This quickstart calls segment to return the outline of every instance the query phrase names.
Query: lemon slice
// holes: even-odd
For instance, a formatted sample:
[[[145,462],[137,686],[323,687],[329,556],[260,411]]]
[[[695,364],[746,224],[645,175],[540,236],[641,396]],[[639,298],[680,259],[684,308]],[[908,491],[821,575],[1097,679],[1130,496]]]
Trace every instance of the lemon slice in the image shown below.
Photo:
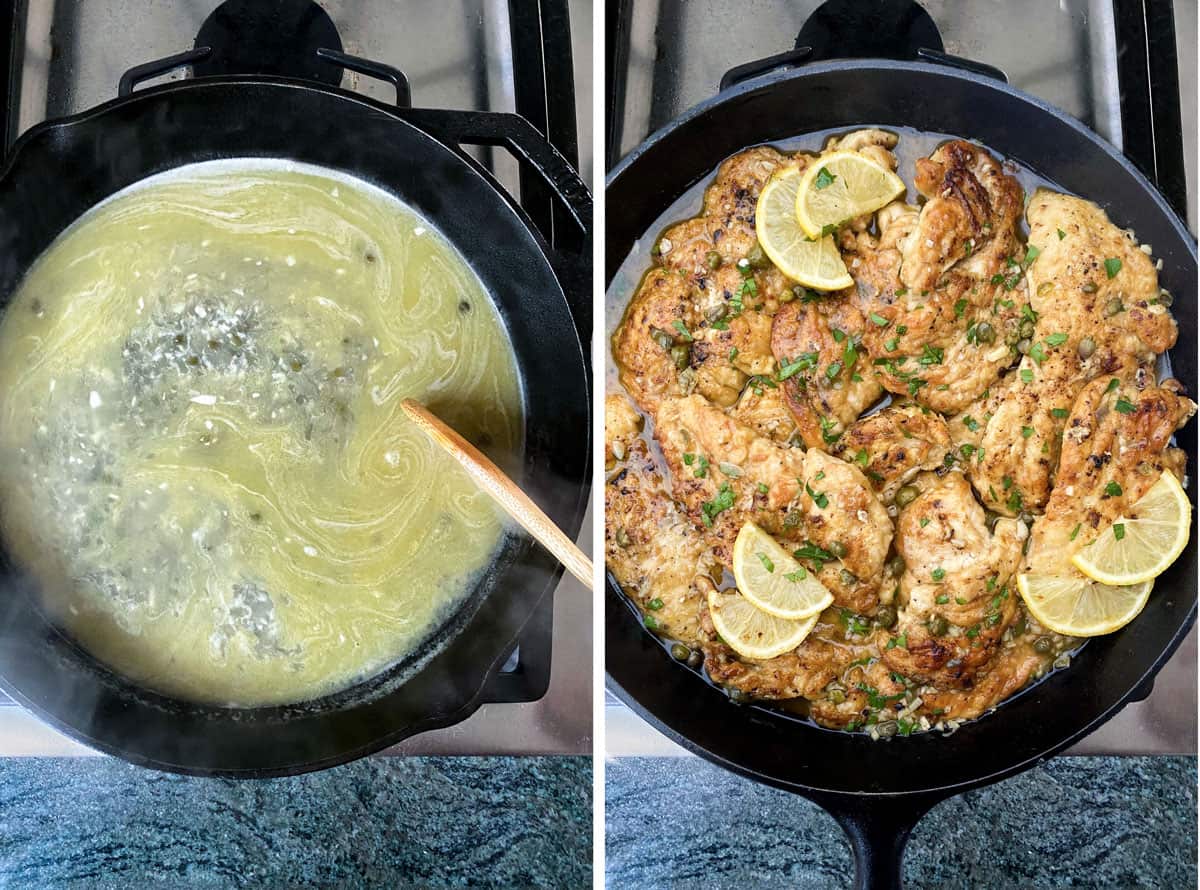
[[[789,167],[774,174],[760,194],[756,208],[756,232],[760,246],[772,262],[788,278],[810,288],[826,291],[843,289],[853,284],[832,235],[811,240],[799,226],[795,212],[797,192],[802,175],[797,169]]]
[[[742,657],[753,660],[767,660],[788,652],[799,646],[817,624],[818,615],[802,621],[779,618],[761,610],[736,592],[731,594],[711,590],[708,595],[708,605],[715,629],[722,639]]]
[[[1097,583],[1086,578],[1068,578],[1035,574],[1019,574],[1017,580],[1018,588],[1029,610],[1042,625],[1058,633],[1076,637],[1090,637],[1111,633],[1126,625],[1139,614],[1147,601],[1154,582],[1149,581],[1129,586],[1111,586]]]
[[[816,238],[828,232],[828,226],[837,226],[855,217],[878,210],[906,191],[906,186],[896,174],[862,155],[852,152],[834,152],[815,159],[805,171],[798,188],[795,211],[799,225],[808,236]]]
[[[733,551],[733,571],[739,591],[749,602],[761,610],[778,618],[800,620],[812,617],[833,603],[833,595],[785,549],[754,523],[747,522],[739,532]]]
[[[1154,579],[1168,568],[1184,550],[1190,535],[1190,504],[1181,485],[1172,473],[1164,472],[1153,486],[1128,510],[1130,517],[1121,516],[1108,528],[1102,530],[1098,537],[1071,558],[1075,567],[1093,580],[1110,585],[1130,585]]]

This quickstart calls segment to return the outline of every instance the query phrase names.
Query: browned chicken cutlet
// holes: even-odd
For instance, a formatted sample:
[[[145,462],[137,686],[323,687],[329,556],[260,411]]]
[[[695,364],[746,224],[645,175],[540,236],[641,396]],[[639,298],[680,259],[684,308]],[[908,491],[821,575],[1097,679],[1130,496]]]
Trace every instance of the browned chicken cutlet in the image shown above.
[[[1023,523],[1003,518],[989,532],[985,513],[973,497],[969,481],[956,470],[945,475],[923,474],[916,482],[922,493],[899,513],[895,547],[905,563],[898,598],[898,621],[892,646],[883,649],[883,658],[892,669],[907,677],[941,686],[960,686],[970,682],[974,674],[994,656],[1004,632],[1018,615],[1018,596],[1011,580],[1020,562],[1022,545],[1029,532]]]
[[[1033,195],[1027,214],[1031,229],[1029,243],[1036,256],[1029,268],[1032,313],[1024,323],[1028,349],[1003,398],[992,411],[978,443],[981,450],[970,471],[975,487],[989,508],[1012,516],[1025,509],[1040,513],[1049,498],[1059,457],[1059,438],[1076,397],[1088,381],[1150,364],[1176,341],[1176,326],[1161,298],[1154,263],[1125,231],[1118,229],[1095,203],[1041,189]]]
[[[721,561],[730,564],[733,544],[744,522],[751,521],[773,535],[796,544],[810,545],[828,553],[841,553],[841,557],[820,559],[819,577],[840,605],[862,614],[874,611],[884,562],[891,539],[891,522],[860,470],[822,452],[783,447],[738,422],[697,396],[666,401],[660,406],[654,431],[671,475],[673,495],[697,527],[706,530]]]
[[[1012,360],[1011,336],[1019,327],[1025,289],[1016,228],[1021,206],[1022,188],[985,150],[964,141],[951,141],[940,146],[930,157],[917,162],[916,188],[929,199],[919,211],[899,204],[886,208],[879,213],[879,234],[843,235],[842,246],[869,320],[863,339],[882,387],[943,413],[955,413],[980,396]]]
[[[866,355],[860,354],[864,320],[861,314],[844,295],[834,295],[823,299],[787,303],[775,314],[771,330],[771,349],[779,367],[778,375],[786,404],[807,447],[828,450],[846,428],[880,397],[883,390],[868,369]]]
[[[656,628],[675,638],[693,643],[698,640],[702,600],[697,597],[692,582],[697,573],[710,571],[717,564],[708,542],[677,510],[665,492],[662,479],[650,455],[645,441],[635,437],[616,446],[626,456],[605,486],[606,535],[605,546],[606,565],[628,595],[653,618]]]
[[[1079,394],[1066,426],[1057,481],[1046,507],[1046,514],[1035,522],[1024,571],[1045,574],[1076,574],[1070,558],[1121,515],[1132,517],[1132,507],[1166,471],[1182,479],[1186,459],[1183,451],[1169,446],[1170,437],[1195,413],[1196,405],[1182,394],[1182,386],[1174,379],[1154,384],[1152,371],[1143,368],[1119,378],[1100,378],[1088,384]]]
[[[947,465],[947,455],[952,455],[952,441],[945,422],[939,415],[915,404],[893,404],[855,422],[838,441],[833,450],[837,456],[862,468],[883,503],[892,504],[897,492],[920,471],[932,471]]]

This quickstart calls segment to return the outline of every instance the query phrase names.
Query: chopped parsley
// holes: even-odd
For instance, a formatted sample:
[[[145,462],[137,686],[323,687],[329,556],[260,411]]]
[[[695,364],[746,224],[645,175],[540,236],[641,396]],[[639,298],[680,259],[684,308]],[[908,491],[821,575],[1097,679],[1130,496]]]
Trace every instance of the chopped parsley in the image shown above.
[[[782,363],[776,378],[781,382],[802,371],[810,370],[816,367],[819,356],[818,352],[809,352],[805,353],[801,353],[795,360],[790,362],[785,359]]]
[[[869,314],[869,319],[878,326],[882,327],[886,327],[890,324],[889,320],[874,312]]]
[[[829,500],[827,494],[823,492],[815,492],[806,482],[805,487],[807,492],[812,499],[815,505],[820,509],[824,509],[828,506]]]
[[[702,515],[705,526],[711,528],[717,515],[733,507],[735,498],[733,490],[728,483],[722,483],[716,497],[711,501],[701,503]]]
[[[944,569],[940,567],[934,568],[931,573],[931,576],[934,581],[939,582],[943,580],[946,574]]]
[[[1066,235],[1065,231],[1061,229],[1057,229],[1057,234],[1060,241],[1065,239]]]
[[[847,629],[851,633],[857,635],[865,635],[869,630],[869,623],[861,616],[845,608],[839,610],[839,617],[841,622]]]
[[[1115,410],[1120,413],[1125,414],[1129,414],[1135,412],[1135,405],[1122,396],[1118,398],[1118,399],[1115,405]]]
[[[759,551],[756,555],[768,573],[774,573],[774,564],[766,554]]]
[[[1024,263],[1027,267],[1033,263],[1040,254],[1040,250],[1031,244],[1030,244],[1027,249],[1024,259]]]
[[[1104,267],[1108,278],[1111,280],[1118,274],[1122,267],[1122,261],[1118,258],[1108,258],[1104,260]]]
[[[1019,375],[1022,382],[1028,384],[1033,382],[1033,371],[1030,369],[1020,369]]]
[[[965,415],[962,419],[963,424],[971,431],[974,432],[980,428],[979,422],[969,415]]]
[[[1064,333],[1052,333],[1046,337],[1046,342],[1048,346],[1055,347],[1061,345],[1067,341],[1068,335]]]
[[[955,316],[957,318],[961,318],[969,304],[967,299],[961,298],[955,302],[954,308]]]
[[[1120,383],[1119,378],[1112,378],[1106,388],[1105,393],[1109,393],[1115,390],[1119,387]]]
[[[1022,426],[1021,431],[1023,438],[1029,438],[1034,435],[1035,430],[1031,427],[1026,426]]]
[[[825,167],[821,167],[818,172],[814,180],[814,185],[818,190],[826,188],[834,183],[837,177],[829,173]]]
[[[1052,416],[1057,419],[1065,419],[1069,414],[1068,409],[1062,408],[1052,408],[1051,411]]]
[[[1122,488],[1116,481],[1111,481],[1106,484],[1105,489],[1105,495],[1112,497],[1120,496],[1123,492]]]
[[[692,342],[694,339],[688,330],[685,324],[682,320],[676,319],[673,323],[673,325],[683,339],[688,342]]]
[[[827,367],[825,374],[829,380],[834,380],[842,370],[842,364],[836,361]]]
[[[1117,541],[1122,540],[1125,536],[1125,527],[1123,523],[1117,523],[1113,525],[1113,534]]]
[[[1043,363],[1047,357],[1045,350],[1041,342],[1036,342],[1031,345],[1028,355],[1035,360],[1039,365]]]
[[[736,346],[730,349],[728,358],[731,363],[735,361],[739,353],[739,350]]]
[[[1070,535],[1070,540],[1074,541],[1078,535],[1078,534],[1081,529],[1082,523],[1077,523]]]
[[[804,580],[807,576],[807,571],[801,566],[796,571],[784,574],[784,578],[791,582],[796,583]]]
[[[769,493],[769,487],[765,483],[759,482],[756,487],[758,492],[765,495]]]
[[[944,350],[939,347],[935,347],[925,344],[922,356],[918,359],[920,364],[926,366],[941,364],[944,359]]]
[[[890,638],[886,646],[887,649],[902,648],[907,649],[907,631],[898,636]],[[901,696],[894,696],[897,698]]]
[[[949,596],[945,594],[937,596],[935,602],[940,605],[948,604],[949,600]]]

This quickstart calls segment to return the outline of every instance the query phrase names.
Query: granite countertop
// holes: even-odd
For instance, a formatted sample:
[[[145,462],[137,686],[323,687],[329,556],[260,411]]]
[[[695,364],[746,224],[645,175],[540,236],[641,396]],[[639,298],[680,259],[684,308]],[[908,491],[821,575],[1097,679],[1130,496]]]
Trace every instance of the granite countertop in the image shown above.
[[[590,887],[592,882],[592,766],[591,757],[370,758],[315,774],[272,780],[197,779],[149,771],[107,758],[0,758],[0,888],[114,888],[357,887],[383,888],[483,886],[514,887]]]
[[[972,791],[936,806],[917,826],[908,844],[904,870],[905,890],[971,888],[994,890],[1067,887],[1162,888],[1197,886],[1197,761],[1195,756],[1158,757],[1061,757],[993,786]],[[848,844],[834,819],[803,798],[743,779],[695,757],[623,757],[606,760],[606,883],[610,890],[629,888],[801,888],[805,890],[848,887],[853,871]]]

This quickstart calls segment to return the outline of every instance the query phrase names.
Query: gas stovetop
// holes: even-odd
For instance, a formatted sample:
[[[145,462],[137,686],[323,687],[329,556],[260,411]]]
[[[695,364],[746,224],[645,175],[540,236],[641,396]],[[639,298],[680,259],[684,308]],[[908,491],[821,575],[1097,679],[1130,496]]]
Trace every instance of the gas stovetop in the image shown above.
[[[927,0],[787,0],[611,0],[607,5],[606,163],[609,168],[650,134],[695,104],[716,94],[726,74],[757,60],[788,53],[796,63],[852,56],[914,59],[919,50],[936,50],[987,67],[1014,86],[1066,110],[1126,153],[1159,188],[1194,230],[1196,225],[1196,3],[1163,0]],[[1192,753],[1196,752],[1197,634],[1195,628],[1158,676],[1150,698],[1132,705],[1073,749],[1072,753]],[[610,755],[683,753],[608,694],[606,752]]]
[[[136,66],[205,46],[212,50],[192,66],[163,75],[163,81],[208,74],[263,73],[317,79],[390,104],[407,88],[413,107],[515,112],[529,119],[589,181],[591,164],[591,5],[585,0],[413,0],[402,5],[390,0],[167,0],[150,4],[134,0],[19,0],[0,9],[0,98],[5,102],[0,132],[5,150],[22,132],[45,120],[79,112],[115,97],[122,75]],[[529,622],[504,670],[490,684],[481,710],[459,725],[413,737],[385,753],[478,754],[588,753],[591,749],[591,594],[567,576]],[[0,756],[90,753],[29,716],[0,694]],[[525,180],[511,156],[484,146],[468,149],[521,203],[544,232],[552,225],[548,199],[535,180]],[[400,87],[317,60],[316,48],[330,49],[399,69]],[[590,551],[590,514],[585,519],[580,545]]]

